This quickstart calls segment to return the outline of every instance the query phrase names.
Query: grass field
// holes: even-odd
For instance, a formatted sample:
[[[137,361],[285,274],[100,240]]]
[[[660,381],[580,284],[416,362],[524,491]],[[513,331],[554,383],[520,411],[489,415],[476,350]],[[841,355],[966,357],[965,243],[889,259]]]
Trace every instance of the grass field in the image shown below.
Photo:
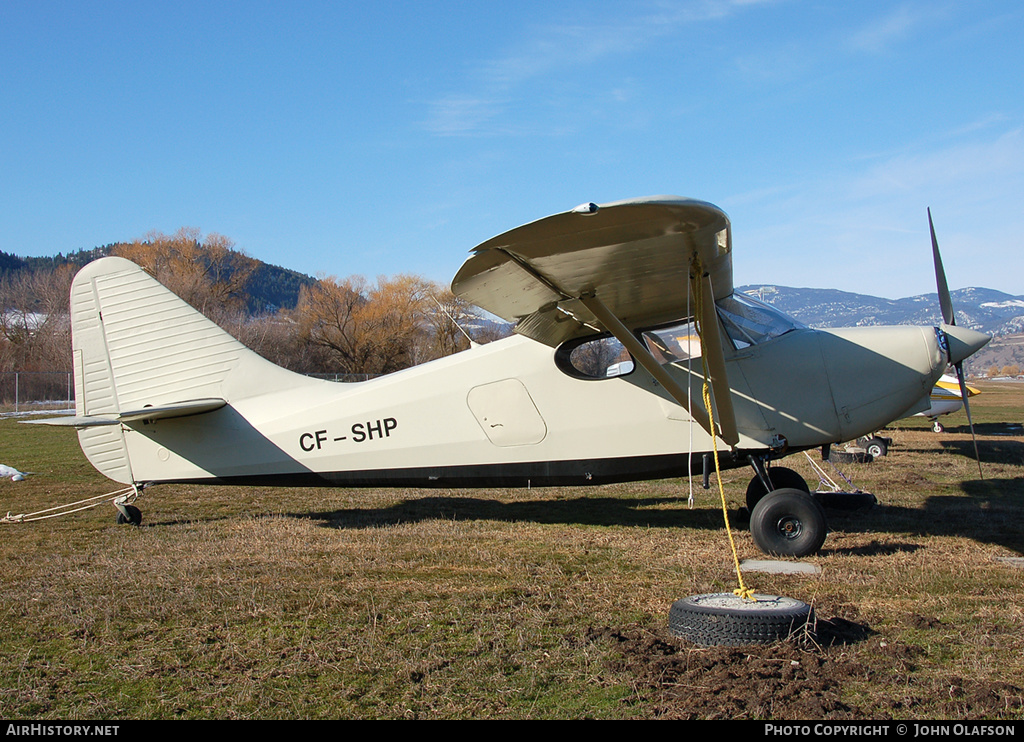
[[[733,590],[737,583],[716,492],[696,488],[696,507],[688,508],[685,479],[575,489],[487,490],[368,490],[153,487],[142,497],[143,526],[117,526],[110,505],[57,519],[0,525],[4,572],[0,596],[0,719],[240,718],[637,718],[1024,719],[1024,384],[982,383],[972,405],[985,474],[980,481],[963,412],[946,419],[946,434],[933,434],[926,420],[904,421],[886,433],[895,440],[888,457],[844,469],[856,485],[876,495],[882,505],[867,513],[830,513],[831,532],[821,554],[806,560],[822,569],[815,575],[743,574],[746,583],[760,593],[782,594],[812,603],[822,628],[819,639],[736,649],[702,649],[667,635],[667,610],[681,596]],[[24,482],[0,481],[0,512],[25,513],[116,489],[83,460],[73,431],[0,421],[0,462],[36,473]],[[743,502],[748,469],[723,474],[733,514]],[[733,518],[740,558],[760,559],[741,518]],[[816,482],[802,453],[788,463]]]

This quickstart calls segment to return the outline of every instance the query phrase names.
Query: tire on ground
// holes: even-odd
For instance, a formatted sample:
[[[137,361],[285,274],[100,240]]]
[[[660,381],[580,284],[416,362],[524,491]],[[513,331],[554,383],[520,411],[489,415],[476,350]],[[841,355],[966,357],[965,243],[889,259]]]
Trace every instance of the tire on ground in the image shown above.
[[[888,445],[884,440],[879,437],[873,437],[867,441],[864,447],[867,453],[871,455],[873,459],[886,456],[888,451]]]
[[[806,631],[812,612],[808,604],[791,598],[767,595],[755,595],[755,601],[746,601],[732,594],[711,594],[686,597],[676,601],[671,607],[669,615],[669,631],[674,635],[702,646],[738,646],[784,640],[796,633]]]
[[[141,511],[138,507],[131,505],[124,505],[128,515],[127,517],[119,510],[115,521],[120,525],[128,524],[137,526],[141,524],[142,520],[142,515]]]
[[[836,464],[845,463],[870,463],[874,460],[871,455],[865,452],[830,451],[828,458],[829,461]]]

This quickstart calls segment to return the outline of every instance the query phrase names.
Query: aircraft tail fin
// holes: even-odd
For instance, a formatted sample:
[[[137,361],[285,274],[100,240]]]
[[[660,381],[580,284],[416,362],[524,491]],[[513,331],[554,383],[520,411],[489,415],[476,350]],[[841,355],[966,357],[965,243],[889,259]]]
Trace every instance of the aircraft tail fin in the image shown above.
[[[101,473],[121,483],[135,482],[122,424],[95,424],[96,420],[108,419],[130,425],[148,408],[159,408],[159,414],[200,414],[236,400],[273,390],[301,385],[306,378],[276,366],[253,352],[130,261],[112,256],[92,262],[80,271],[72,283],[70,302],[76,406],[80,443],[88,459]]]

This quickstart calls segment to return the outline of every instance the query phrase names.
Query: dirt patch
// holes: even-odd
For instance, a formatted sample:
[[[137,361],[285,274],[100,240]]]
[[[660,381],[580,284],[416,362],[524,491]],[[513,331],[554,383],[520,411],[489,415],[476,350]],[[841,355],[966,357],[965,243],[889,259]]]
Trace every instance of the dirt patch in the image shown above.
[[[946,678],[939,688],[915,681],[916,664],[924,659],[920,648],[877,640],[869,627],[838,618],[816,621],[816,635],[795,637],[787,641],[741,647],[699,647],[666,632],[641,628],[593,630],[591,638],[613,642],[618,650],[614,669],[632,675],[638,702],[650,716],[666,719],[706,719],[847,720],[878,718],[879,698],[865,699],[872,714],[865,713],[853,698],[858,696],[849,689],[900,686],[901,692],[884,700],[892,718],[1017,718],[1024,700],[1023,689],[1004,683],[988,683],[961,678]]]

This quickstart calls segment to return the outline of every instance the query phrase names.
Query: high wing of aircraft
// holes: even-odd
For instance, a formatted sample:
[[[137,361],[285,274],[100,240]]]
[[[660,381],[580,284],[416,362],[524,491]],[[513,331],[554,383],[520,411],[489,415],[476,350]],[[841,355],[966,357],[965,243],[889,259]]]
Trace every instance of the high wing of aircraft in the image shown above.
[[[380,378],[349,385],[317,380],[283,370],[249,350],[129,261],[110,256],[82,268],[71,288],[76,415],[52,422],[74,426],[86,456],[103,475],[134,488],[153,483],[328,486],[505,487],[584,485],[679,476],[704,470],[707,453],[721,448],[723,467],[753,466],[751,529],[760,548],[773,553],[801,555],[820,549],[827,530],[824,513],[792,470],[771,465],[785,455],[856,438],[901,416],[926,409],[930,390],[948,363],[959,364],[990,338],[948,321],[937,327],[884,327],[814,330],[732,289],[732,235],[727,215],[709,203],[676,197],[656,197],[580,207],[521,226],[478,245],[452,282],[455,293],[516,324],[514,336]],[[115,502],[124,521],[139,522],[139,510],[128,500]]]

